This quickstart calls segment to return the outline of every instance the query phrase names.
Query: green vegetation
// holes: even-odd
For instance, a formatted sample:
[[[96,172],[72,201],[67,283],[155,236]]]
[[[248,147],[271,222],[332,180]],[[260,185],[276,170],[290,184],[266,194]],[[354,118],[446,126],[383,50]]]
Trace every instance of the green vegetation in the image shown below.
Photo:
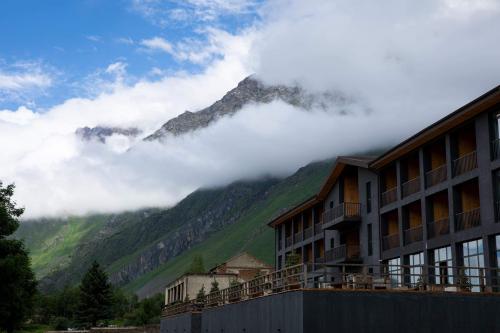
[[[14,192],[14,185],[7,185],[5,188],[0,181],[0,330],[4,330],[10,333],[20,328],[31,313],[34,305],[36,289],[36,283],[34,274],[30,266],[30,260],[24,246],[23,242],[15,239],[7,238],[15,232],[19,225],[18,218],[23,214],[24,209],[16,207],[15,203],[12,199]]]
[[[186,273],[197,274],[204,273],[206,272],[203,260],[203,258],[201,255],[197,255],[193,257],[191,264]]]
[[[166,261],[150,270],[123,281],[123,289],[127,294],[137,293],[142,297],[160,292],[166,283],[183,273],[204,271],[242,251],[246,251],[269,264],[273,264],[274,236],[272,229],[267,226],[267,222],[282,211],[304,201],[317,191],[330,171],[332,161],[311,164],[298,170],[295,174],[282,180],[268,179],[239,182],[220,188],[198,190],[170,209],[151,209],[114,215],[101,215],[63,220],[46,220],[22,224],[17,236],[24,238],[32,254],[35,269],[43,290],[48,291],[60,290],[66,285],[76,285],[96,257],[110,275],[123,271],[124,267],[133,267],[145,253],[150,253],[159,246],[170,246],[177,241],[181,244],[186,241],[178,238],[179,232],[187,226],[192,226],[193,232],[206,227],[208,232]]]

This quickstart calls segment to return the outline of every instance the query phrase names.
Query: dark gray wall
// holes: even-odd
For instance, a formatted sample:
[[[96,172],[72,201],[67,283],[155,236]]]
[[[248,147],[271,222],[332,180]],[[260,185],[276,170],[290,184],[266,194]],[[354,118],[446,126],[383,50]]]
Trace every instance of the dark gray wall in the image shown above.
[[[160,333],[201,333],[201,313],[185,313],[174,316],[166,318],[161,319],[160,329]]]
[[[201,315],[201,330],[188,330],[194,317],[189,314],[162,319],[161,333],[183,332],[220,333],[333,333],[368,333],[398,333],[402,332],[409,333],[443,333],[500,332],[500,297],[495,295],[477,294],[370,291],[358,291],[306,290],[288,292],[204,310]]]

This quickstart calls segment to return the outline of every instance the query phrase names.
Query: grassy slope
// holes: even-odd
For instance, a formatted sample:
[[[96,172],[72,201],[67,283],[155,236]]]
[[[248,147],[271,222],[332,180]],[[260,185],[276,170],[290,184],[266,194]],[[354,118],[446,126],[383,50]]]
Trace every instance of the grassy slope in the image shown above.
[[[65,221],[36,222],[30,225],[21,225],[15,236],[25,240],[26,245],[29,250],[33,268],[36,273],[38,278],[42,277],[53,271],[66,267],[71,261],[72,256],[79,243],[85,240],[86,236],[96,233],[102,226],[104,222],[104,218],[100,216],[96,216],[91,218],[69,218]]]
[[[130,292],[136,292],[141,296],[147,296],[161,290],[166,283],[186,271],[193,257],[199,254],[203,256],[206,268],[221,262],[242,251],[246,251],[273,265],[274,257],[274,232],[265,224],[283,208],[290,207],[307,199],[319,189],[330,170],[332,162],[323,162],[311,165],[301,169],[294,175],[284,180],[272,188],[266,200],[256,202],[242,217],[238,222],[213,235],[203,242],[166,263],[155,270],[144,275],[127,285],[125,289]]]

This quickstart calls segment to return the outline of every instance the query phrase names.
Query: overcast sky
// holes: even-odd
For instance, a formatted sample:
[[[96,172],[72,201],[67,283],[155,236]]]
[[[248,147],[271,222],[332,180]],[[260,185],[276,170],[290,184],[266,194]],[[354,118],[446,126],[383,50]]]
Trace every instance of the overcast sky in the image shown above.
[[[464,104],[500,83],[500,2],[495,0],[349,1],[326,0],[298,1],[207,0],[173,1],[152,0],[68,2],[57,8],[35,0],[0,3],[0,28],[11,33],[0,35],[0,181],[17,184],[16,200],[26,208],[26,217],[55,216],[131,210],[145,207],[173,205],[196,188],[223,185],[239,179],[255,178],[264,175],[286,176],[311,161],[383,147],[388,147]],[[147,143],[117,135],[104,145],[97,142],[82,142],[74,133],[80,126],[102,126],[139,127],[146,136],[171,118],[187,110],[196,111],[213,103],[244,78],[253,73],[266,84],[297,84],[312,92],[335,91],[349,97],[348,114],[340,114],[335,104],[328,110],[303,111],[279,102],[263,105],[249,105],[232,118],[224,119],[205,129],[161,143]]]

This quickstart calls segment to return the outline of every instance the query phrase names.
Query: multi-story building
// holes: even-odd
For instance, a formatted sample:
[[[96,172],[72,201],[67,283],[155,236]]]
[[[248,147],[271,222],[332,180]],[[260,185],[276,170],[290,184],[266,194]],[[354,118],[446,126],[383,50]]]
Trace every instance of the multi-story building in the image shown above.
[[[376,158],[356,157],[342,157],[338,158],[329,177],[318,194],[274,219],[270,224],[276,231],[276,265],[278,269],[284,265],[287,255],[293,251],[300,254],[302,262],[335,264],[344,263],[359,263],[371,265],[382,263],[395,268],[396,283],[414,283],[417,281],[401,281],[401,265],[408,267],[411,273],[407,279],[414,280],[424,267],[430,271],[431,283],[453,284],[453,279],[461,274],[470,275],[473,286],[478,284],[478,272],[485,272],[484,280],[490,282],[496,275],[495,271],[479,269],[487,267],[500,267],[500,100],[499,86],[423,130]],[[459,266],[467,266],[466,272],[455,272]]]

